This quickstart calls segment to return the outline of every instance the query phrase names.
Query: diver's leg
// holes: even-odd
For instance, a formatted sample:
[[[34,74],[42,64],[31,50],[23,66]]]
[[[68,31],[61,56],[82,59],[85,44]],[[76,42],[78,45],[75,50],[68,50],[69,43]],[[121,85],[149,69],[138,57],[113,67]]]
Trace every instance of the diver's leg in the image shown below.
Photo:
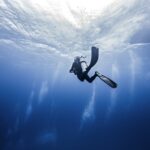
[[[97,76],[96,72],[92,77],[89,77],[88,74],[85,74],[84,76],[87,81],[91,83],[92,82],[94,81]]]
[[[91,67],[89,66],[87,67],[85,72],[88,74],[89,70],[90,72]]]

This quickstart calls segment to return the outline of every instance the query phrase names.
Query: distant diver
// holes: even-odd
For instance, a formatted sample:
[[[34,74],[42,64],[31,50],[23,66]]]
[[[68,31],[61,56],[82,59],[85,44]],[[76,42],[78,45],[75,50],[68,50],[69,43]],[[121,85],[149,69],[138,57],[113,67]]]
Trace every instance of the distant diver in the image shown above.
[[[82,61],[81,58],[85,58],[83,56],[79,57],[80,56],[75,57],[74,61],[70,70],[70,73],[74,73],[80,81],[84,81],[85,80],[89,82],[90,83],[94,81],[96,77],[98,77],[108,85],[113,88],[116,88],[117,86],[117,84],[113,81],[107,77],[101,74],[97,71],[94,72],[96,73],[92,76],[90,78],[88,74],[90,70],[97,62],[99,57],[99,50],[98,48],[93,46],[91,49],[91,61],[89,66],[88,66],[86,61]],[[84,72],[82,65],[84,63],[86,64],[86,68]]]

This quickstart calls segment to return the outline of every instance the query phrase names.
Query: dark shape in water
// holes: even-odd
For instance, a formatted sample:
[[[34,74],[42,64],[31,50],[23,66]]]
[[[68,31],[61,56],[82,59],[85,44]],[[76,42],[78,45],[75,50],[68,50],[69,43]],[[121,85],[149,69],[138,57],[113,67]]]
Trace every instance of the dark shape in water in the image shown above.
[[[107,77],[103,75],[96,71],[94,75],[91,77],[89,77],[88,73],[93,66],[97,63],[99,56],[99,50],[98,48],[93,46],[91,49],[91,61],[89,67],[86,62],[87,61],[81,61],[81,58],[85,58],[83,56],[79,57],[80,56],[75,57],[74,61],[70,70],[70,73],[75,73],[73,74],[77,75],[78,79],[81,81],[87,80],[87,81],[91,83],[92,82],[94,81],[96,77],[98,77],[108,85],[113,88],[116,88],[117,86],[117,84],[113,81]],[[84,72],[82,68],[82,63],[85,63],[87,66],[86,70]]]

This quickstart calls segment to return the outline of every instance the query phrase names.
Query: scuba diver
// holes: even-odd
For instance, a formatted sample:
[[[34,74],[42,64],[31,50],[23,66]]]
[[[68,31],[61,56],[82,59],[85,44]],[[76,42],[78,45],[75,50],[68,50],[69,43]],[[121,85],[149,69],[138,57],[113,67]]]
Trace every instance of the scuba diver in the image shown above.
[[[81,61],[81,58],[85,58],[83,56],[79,57],[78,55],[77,57],[75,57],[74,61],[70,70],[70,73],[74,73],[80,81],[82,81],[86,80],[90,83],[93,82],[93,79],[94,81],[97,76],[98,78],[98,72],[96,71],[94,75],[91,77],[89,77],[88,72],[90,71],[91,67],[90,65],[88,68],[87,63],[86,61]],[[83,63],[85,63],[87,67],[85,71],[83,71],[82,64]],[[96,47],[92,47],[92,49],[98,49]]]
[[[84,81],[85,80],[89,82],[90,83],[94,81],[96,77],[98,77],[103,81],[111,87],[114,88],[118,87],[117,86],[117,84],[113,81],[107,77],[101,74],[97,71],[94,72],[96,73],[92,76],[90,78],[88,74],[90,70],[97,62],[99,57],[99,49],[97,47],[93,46],[91,49],[91,61],[89,66],[88,66],[86,61],[82,61],[81,58],[86,58],[82,56],[80,58],[79,56],[75,57],[74,61],[70,70],[70,73],[74,73],[80,81]],[[84,63],[86,64],[86,68],[84,72],[82,65]]]

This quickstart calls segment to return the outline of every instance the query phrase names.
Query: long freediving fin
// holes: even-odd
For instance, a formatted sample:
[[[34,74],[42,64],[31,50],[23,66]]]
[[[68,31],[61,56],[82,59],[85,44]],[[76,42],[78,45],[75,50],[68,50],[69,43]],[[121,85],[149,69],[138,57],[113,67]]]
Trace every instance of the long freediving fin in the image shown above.
[[[116,83],[109,78],[99,73],[98,72],[98,77],[104,82],[108,85],[113,88],[116,88],[117,87],[117,83]]]
[[[91,50],[91,60],[89,66],[88,65],[87,70],[89,70],[97,63],[99,56],[99,49],[95,47],[92,47]]]

